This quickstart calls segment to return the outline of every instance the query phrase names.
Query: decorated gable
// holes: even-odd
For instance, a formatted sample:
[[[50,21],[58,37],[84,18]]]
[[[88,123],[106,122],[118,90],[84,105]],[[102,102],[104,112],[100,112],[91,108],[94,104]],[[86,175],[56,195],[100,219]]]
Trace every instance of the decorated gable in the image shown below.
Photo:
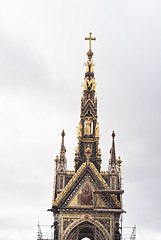
[[[86,169],[83,173],[84,175],[80,180],[75,186],[73,190],[69,195],[65,202],[64,201],[63,207],[69,207],[86,208],[90,208],[94,206],[94,205],[98,205],[101,207],[106,207],[105,203],[103,201],[98,194],[95,194],[95,191],[99,189],[104,189],[102,182],[100,182],[94,174],[90,170],[88,165]],[[76,183],[77,182],[73,183],[76,184]],[[95,195],[95,199],[94,197]]]
[[[89,162],[90,163],[83,163],[76,173],[74,175],[66,186],[53,203],[53,206],[69,208],[67,207],[84,207],[89,208],[94,206],[98,206],[101,208],[107,207],[108,205],[108,200],[104,197],[102,198],[100,194],[96,194],[98,190],[105,191],[109,190],[109,187],[96,168],[93,163]],[[119,207],[120,203],[117,199],[117,198],[114,194],[110,194],[115,203]]]

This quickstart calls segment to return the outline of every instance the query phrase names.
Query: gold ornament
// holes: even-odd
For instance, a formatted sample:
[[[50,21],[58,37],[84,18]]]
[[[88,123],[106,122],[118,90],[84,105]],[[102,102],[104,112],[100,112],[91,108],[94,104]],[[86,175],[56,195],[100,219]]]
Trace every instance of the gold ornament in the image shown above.
[[[78,147],[76,147],[75,150],[75,154],[78,155]]]
[[[90,85],[92,85],[91,90],[94,91],[96,87],[96,83],[95,79],[93,79],[90,81]]]
[[[86,121],[86,135],[90,135],[91,133],[91,122],[90,118],[87,118]]]
[[[99,137],[99,123],[97,123],[96,126],[95,136],[98,137]]]
[[[80,137],[82,136],[82,125],[80,120],[79,125],[79,127],[77,127],[78,131],[77,133],[79,138]]]

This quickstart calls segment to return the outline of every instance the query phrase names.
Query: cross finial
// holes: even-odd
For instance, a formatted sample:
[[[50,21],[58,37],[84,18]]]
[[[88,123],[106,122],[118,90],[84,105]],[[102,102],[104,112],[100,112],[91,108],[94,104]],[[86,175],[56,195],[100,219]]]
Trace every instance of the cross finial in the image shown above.
[[[89,40],[89,51],[91,51],[91,40],[94,40],[95,42],[96,38],[92,38],[92,33],[90,31],[89,36],[90,37],[85,37],[85,40]]]
[[[90,31],[89,36],[90,37],[85,37],[85,40],[89,40],[89,50],[87,54],[87,55],[90,61],[92,59],[93,53],[91,49],[91,40],[94,40],[95,42],[96,38],[92,38],[92,34]]]

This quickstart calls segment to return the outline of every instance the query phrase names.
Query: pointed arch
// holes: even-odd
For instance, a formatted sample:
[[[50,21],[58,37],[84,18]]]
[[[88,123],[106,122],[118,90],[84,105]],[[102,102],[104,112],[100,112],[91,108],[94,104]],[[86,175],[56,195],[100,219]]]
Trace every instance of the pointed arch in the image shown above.
[[[108,232],[101,223],[96,220],[92,219],[94,218],[89,218],[88,216],[84,216],[84,218],[82,218],[72,223],[66,230],[63,237],[63,240],[73,240],[78,239],[80,240],[84,238],[85,237],[89,238],[92,240],[94,239],[94,236],[96,236],[96,239],[101,240],[109,240],[109,234]]]

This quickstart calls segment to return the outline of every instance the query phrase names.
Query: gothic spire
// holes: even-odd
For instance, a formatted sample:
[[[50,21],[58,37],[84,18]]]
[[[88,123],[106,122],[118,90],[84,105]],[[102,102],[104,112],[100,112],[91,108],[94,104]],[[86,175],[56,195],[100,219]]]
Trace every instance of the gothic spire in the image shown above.
[[[75,161],[75,167],[76,171],[77,171],[83,162],[88,160],[89,161],[93,162],[99,172],[101,167],[100,165],[101,163],[101,151],[99,147],[99,124],[97,121],[98,116],[97,115],[97,98],[95,94],[96,82],[94,76],[94,64],[92,59],[93,53],[91,49],[91,41],[97,39],[92,37],[92,33],[89,33],[89,37],[86,37],[85,40],[89,40],[89,50],[87,53],[88,59],[86,63],[85,62],[86,69],[83,87],[83,94],[81,100],[81,112],[79,125],[77,129],[78,129],[78,147],[76,148]],[[89,147],[91,151],[91,154],[89,158],[86,156],[86,152],[87,148],[89,151]]]
[[[110,151],[111,155],[111,159],[109,160],[111,160],[111,164],[114,163],[116,163],[116,159],[115,146],[115,133],[113,130],[111,137],[112,135],[112,146]]]
[[[66,150],[65,146],[64,145],[64,139],[65,133],[63,128],[62,132],[61,137],[62,135],[62,140],[60,154],[60,159],[63,158],[64,158]]]
[[[66,159],[65,155],[66,149],[64,145],[64,139],[65,133],[63,129],[61,136],[62,136],[61,148],[60,151],[60,157],[58,161],[58,172],[65,172],[66,170]]]

